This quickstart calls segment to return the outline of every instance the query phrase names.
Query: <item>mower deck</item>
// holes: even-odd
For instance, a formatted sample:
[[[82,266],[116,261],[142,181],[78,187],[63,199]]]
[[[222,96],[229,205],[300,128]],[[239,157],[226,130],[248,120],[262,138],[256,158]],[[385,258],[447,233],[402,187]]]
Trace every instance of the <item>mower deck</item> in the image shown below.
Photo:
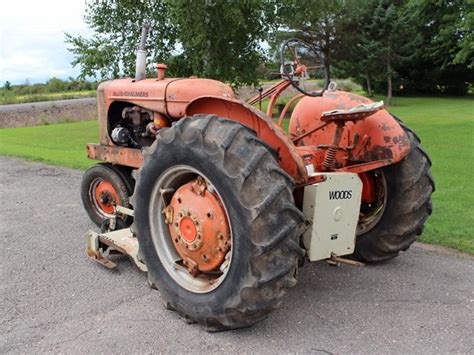
[[[125,228],[102,233],[97,233],[91,230],[86,233],[86,252],[89,257],[106,267],[110,269],[114,268],[118,265],[109,259],[109,255],[114,252],[129,256],[141,271],[147,272],[147,267],[138,257],[138,241],[137,239],[129,228]],[[114,216],[110,220],[110,226],[115,229],[117,215],[123,214],[133,216],[133,210],[118,206],[114,206]]]

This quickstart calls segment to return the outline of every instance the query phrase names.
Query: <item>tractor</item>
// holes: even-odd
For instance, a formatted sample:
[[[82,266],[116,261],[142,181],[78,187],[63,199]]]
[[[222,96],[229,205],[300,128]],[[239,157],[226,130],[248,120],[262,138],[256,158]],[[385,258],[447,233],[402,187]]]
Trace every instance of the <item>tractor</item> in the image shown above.
[[[288,289],[296,284],[298,270],[306,260],[359,265],[386,261],[407,250],[420,234],[432,210],[431,196],[435,187],[430,171],[431,160],[421,146],[419,137],[400,120],[385,110],[383,102],[373,102],[364,97],[337,90],[323,64],[324,58],[312,44],[296,39],[286,40],[281,47],[281,80],[246,101],[239,100],[230,86],[222,82],[201,78],[167,78],[165,64],[156,64],[156,77],[145,78],[147,27],[143,27],[137,54],[135,77],[102,82],[97,91],[100,144],[87,144],[87,157],[101,162],[85,171],[81,186],[81,197],[89,217],[101,230],[87,232],[87,255],[108,268],[116,267],[112,254],[127,254],[147,276],[150,286],[158,290],[167,309],[174,310],[190,323],[198,323],[211,332],[250,326],[266,318],[281,302]],[[297,94],[285,104],[278,118],[273,117],[277,100],[286,89]],[[313,74],[320,78],[320,86],[311,88]]]

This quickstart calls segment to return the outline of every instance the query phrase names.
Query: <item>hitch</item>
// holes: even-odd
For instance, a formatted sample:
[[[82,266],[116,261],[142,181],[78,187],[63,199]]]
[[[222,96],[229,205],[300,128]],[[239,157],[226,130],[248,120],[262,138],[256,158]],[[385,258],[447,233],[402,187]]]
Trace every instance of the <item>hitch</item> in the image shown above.
[[[119,206],[114,206],[114,215],[109,222],[109,227],[112,231],[100,233],[97,233],[91,230],[86,233],[86,252],[89,257],[95,261],[110,269],[114,268],[118,265],[109,259],[110,254],[116,252],[124,255],[128,255],[134,262],[141,271],[147,272],[147,267],[138,257],[138,241],[137,239],[129,228],[114,230],[117,224],[117,215],[121,214],[124,215],[133,216],[133,210]]]
[[[345,258],[338,256],[334,253],[332,253],[330,258],[326,260],[328,264],[335,266],[340,266],[340,264],[346,264],[352,266],[360,267],[366,265],[363,263],[358,261]]]

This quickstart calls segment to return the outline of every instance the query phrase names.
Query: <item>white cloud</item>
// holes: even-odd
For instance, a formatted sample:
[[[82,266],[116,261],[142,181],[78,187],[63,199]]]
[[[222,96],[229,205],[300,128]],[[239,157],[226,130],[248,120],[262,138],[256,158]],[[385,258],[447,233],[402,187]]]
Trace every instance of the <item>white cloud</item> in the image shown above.
[[[73,58],[64,41],[64,32],[86,35],[90,33],[83,20],[83,16],[85,8],[85,0],[51,0],[35,1],[15,0],[2,2],[0,9],[0,85],[7,80],[13,83],[23,83],[27,79],[31,82],[43,82],[53,76],[64,78],[78,76],[78,68],[72,68],[70,64]]]

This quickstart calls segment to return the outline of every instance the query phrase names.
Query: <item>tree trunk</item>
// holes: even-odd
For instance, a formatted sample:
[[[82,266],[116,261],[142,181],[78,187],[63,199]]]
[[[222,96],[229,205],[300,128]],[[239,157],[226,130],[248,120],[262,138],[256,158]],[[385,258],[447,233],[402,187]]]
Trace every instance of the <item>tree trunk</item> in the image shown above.
[[[391,48],[392,41],[390,37],[389,41],[387,57],[387,106],[391,104],[392,98],[392,65],[391,61],[392,51],[391,52],[392,46]]]
[[[387,76],[387,95],[386,104],[389,105],[391,104],[392,94],[392,76],[390,72]]]
[[[387,60],[387,94],[386,105],[390,105],[391,104],[392,96],[392,75],[391,64],[390,55],[389,53]]]
[[[329,79],[330,77],[330,55],[331,51],[330,42],[330,35],[327,24],[328,24],[328,20],[326,17],[325,36],[325,41],[323,50],[324,58],[324,63],[325,69],[328,74]]]
[[[371,84],[370,76],[367,72],[366,77],[367,92],[369,97],[372,97],[373,95]]]

